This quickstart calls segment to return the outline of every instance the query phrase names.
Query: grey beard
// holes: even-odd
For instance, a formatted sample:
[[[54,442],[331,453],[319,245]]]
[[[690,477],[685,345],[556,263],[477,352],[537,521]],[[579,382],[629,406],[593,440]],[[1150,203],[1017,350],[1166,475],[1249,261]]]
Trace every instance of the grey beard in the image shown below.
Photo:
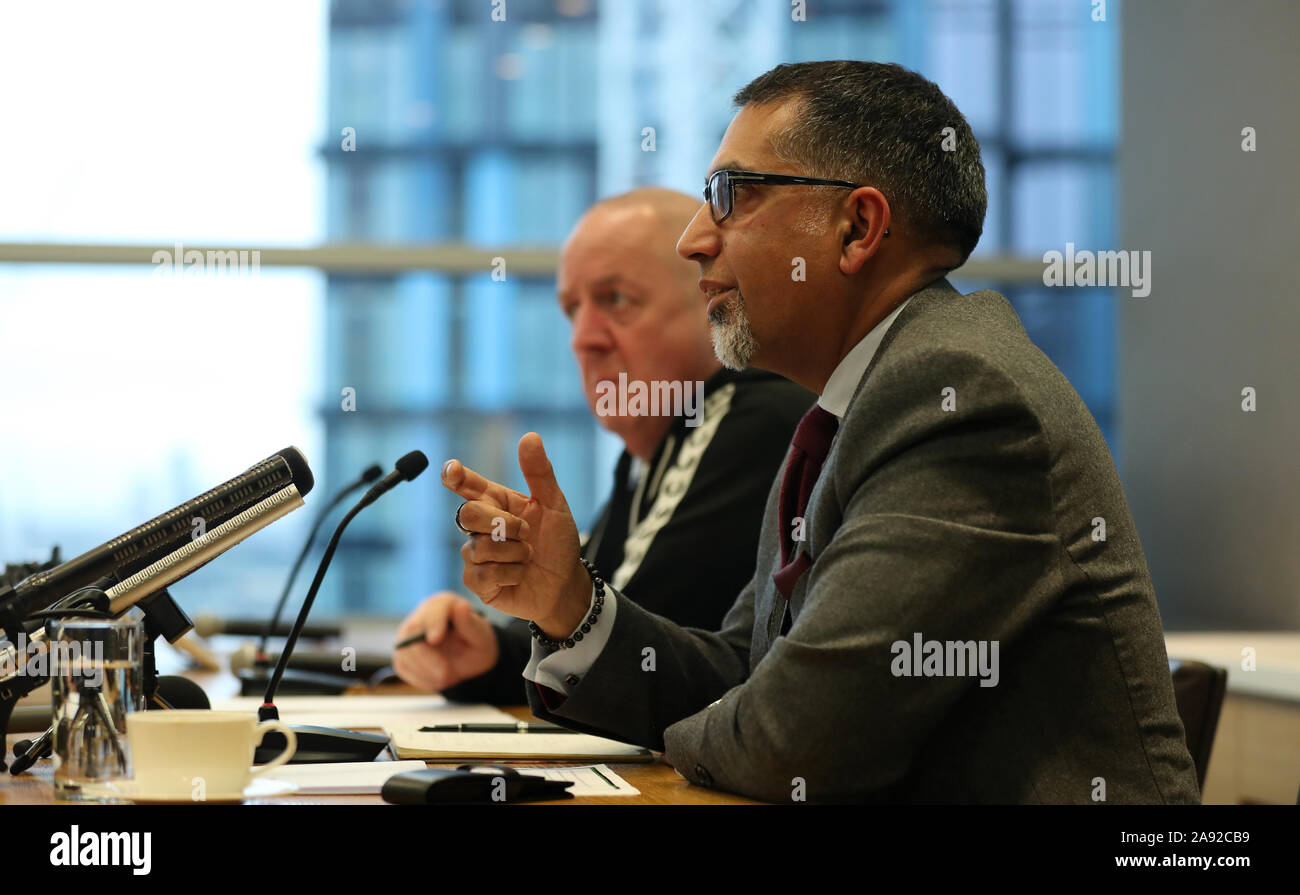
[[[742,370],[748,367],[759,346],[744,310],[744,301],[738,290],[736,295],[714,308],[709,317],[713,346],[718,360],[726,367],[733,370]]]

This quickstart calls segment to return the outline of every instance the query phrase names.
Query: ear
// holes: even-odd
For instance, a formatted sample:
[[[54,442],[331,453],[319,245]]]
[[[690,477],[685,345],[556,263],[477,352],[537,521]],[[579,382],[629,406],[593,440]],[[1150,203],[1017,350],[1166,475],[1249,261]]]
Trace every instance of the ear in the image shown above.
[[[858,187],[844,201],[837,227],[842,246],[839,264],[841,272],[847,275],[855,275],[880,248],[881,240],[887,237],[891,218],[891,212],[888,201],[880,191],[873,187]]]

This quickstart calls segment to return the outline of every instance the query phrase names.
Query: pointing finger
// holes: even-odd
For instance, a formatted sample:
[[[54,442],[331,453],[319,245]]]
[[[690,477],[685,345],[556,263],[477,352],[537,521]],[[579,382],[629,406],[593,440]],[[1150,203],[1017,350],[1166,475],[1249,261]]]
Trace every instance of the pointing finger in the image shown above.
[[[442,470],[442,482],[445,487],[469,501],[482,500],[490,502],[514,515],[521,515],[528,500],[525,496],[488,479],[454,459],[445,463]]]

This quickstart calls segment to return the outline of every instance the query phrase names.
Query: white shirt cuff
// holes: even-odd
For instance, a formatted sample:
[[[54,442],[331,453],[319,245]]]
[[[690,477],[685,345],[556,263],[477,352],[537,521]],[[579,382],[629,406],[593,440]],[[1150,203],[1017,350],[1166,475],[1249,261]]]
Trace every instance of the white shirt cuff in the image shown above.
[[[610,635],[615,618],[617,604],[611,588],[607,588],[602,611],[597,622],[587,634],[571,648],[557,650],[549,653],[533,638],[530,661],[522,673],[525,679],[542,685],[567,696],[578,685],[604,649]],[[595,589],[593,585],[588,611],[589,616],[595,605]]]

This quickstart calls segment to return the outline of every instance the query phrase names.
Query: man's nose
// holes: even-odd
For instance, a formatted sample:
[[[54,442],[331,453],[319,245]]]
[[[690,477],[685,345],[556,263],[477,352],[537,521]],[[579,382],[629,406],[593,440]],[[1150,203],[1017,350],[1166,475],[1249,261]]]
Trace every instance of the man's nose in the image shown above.
[[[610,349],[613,344],[612,338],[605,315],[593,302],[583,301],[579,305],[572,319],[571,347],[575,355],[585,351],[601,351]]]
[[[720,233],[712,218],[708,203],[702,203],[678,242],[676,248],[677,253],[686,260],[699,262],[706,258],[714,257],[719,253],[721,245]]]

